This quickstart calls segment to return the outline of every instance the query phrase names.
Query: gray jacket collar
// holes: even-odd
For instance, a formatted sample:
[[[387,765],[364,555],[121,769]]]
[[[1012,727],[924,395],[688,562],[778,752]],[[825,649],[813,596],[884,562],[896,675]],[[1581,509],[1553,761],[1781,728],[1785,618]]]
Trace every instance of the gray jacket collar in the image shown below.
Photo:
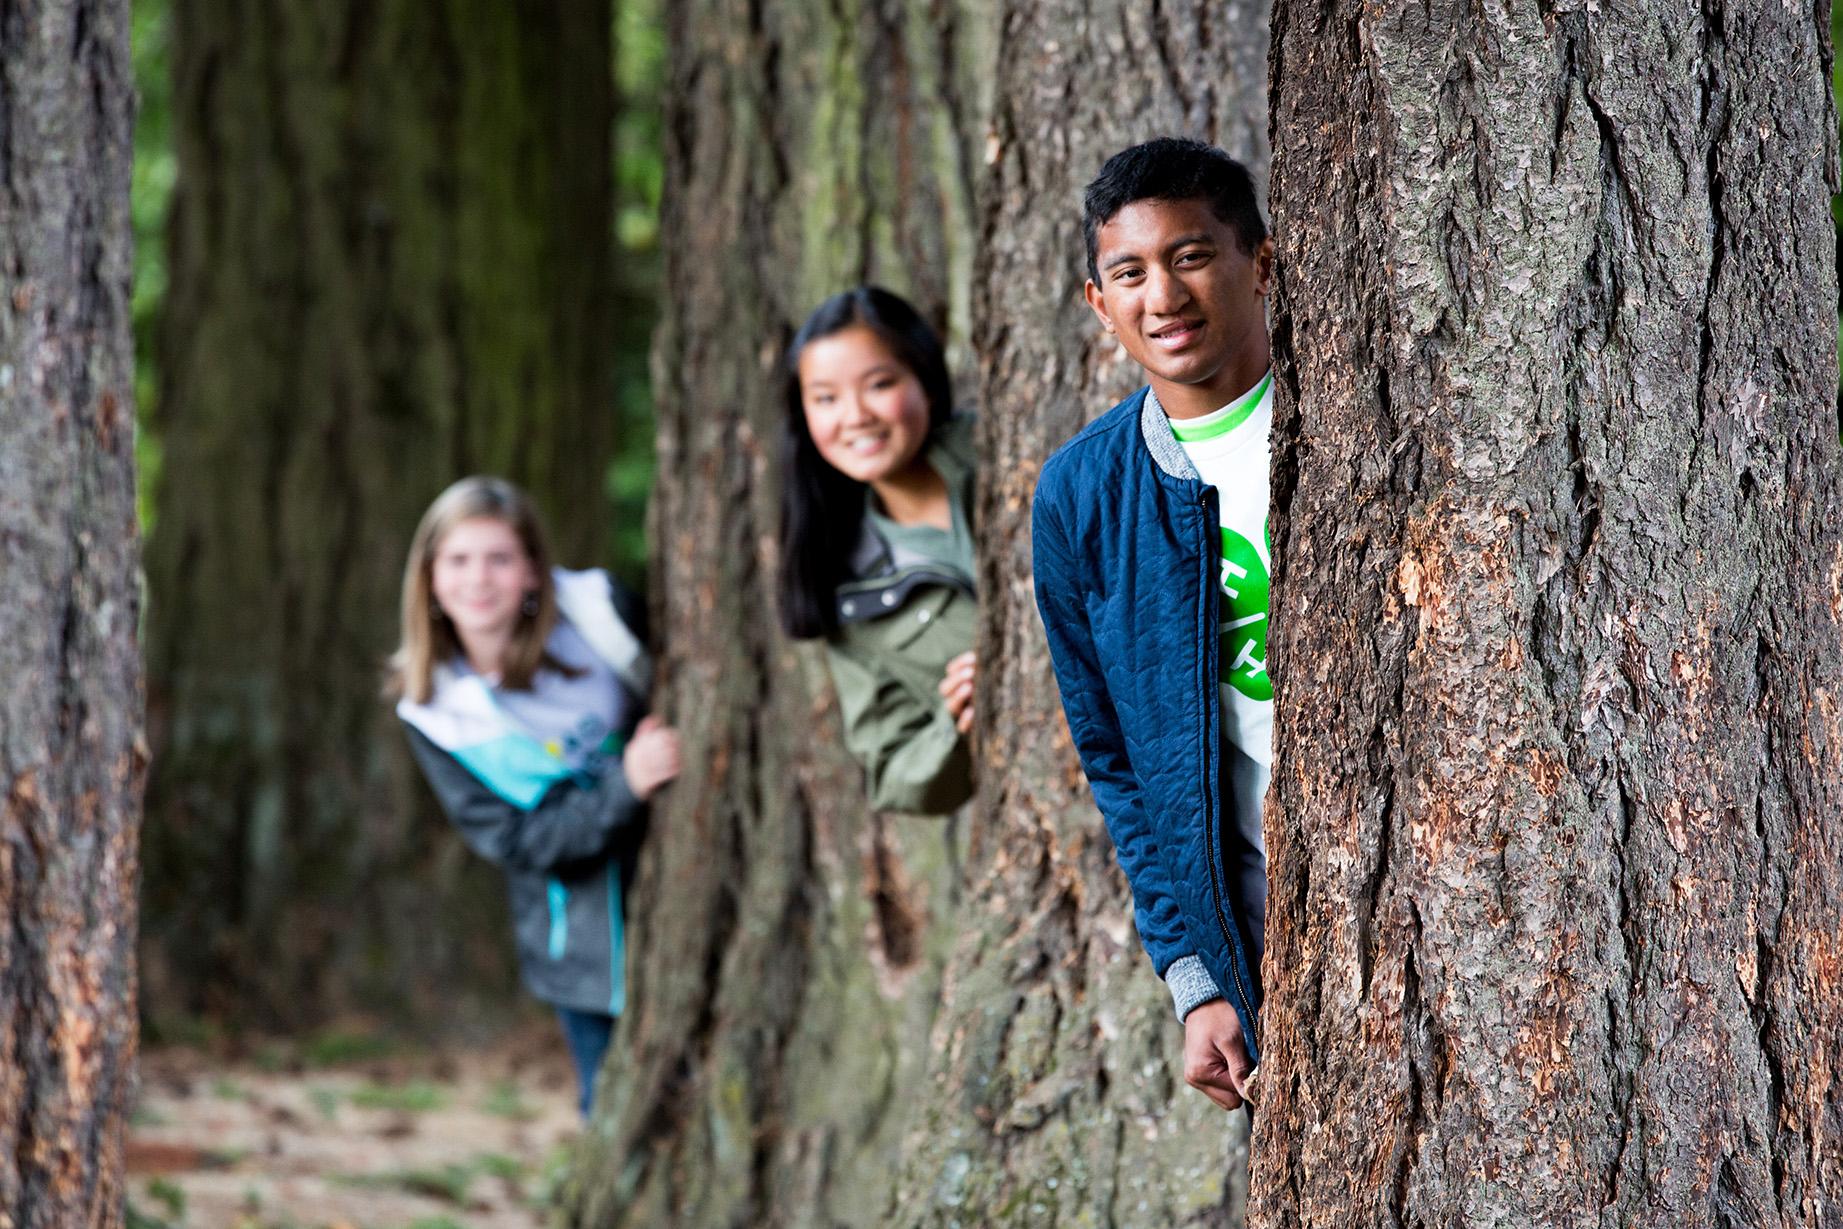
[[[1180,480],[1200,481],[1200,477],[1170,426],[1168,417],[1154,391],[1148,385],[1140,414],[1140,426],[1143,439],[1156,464],[1165,474]]]

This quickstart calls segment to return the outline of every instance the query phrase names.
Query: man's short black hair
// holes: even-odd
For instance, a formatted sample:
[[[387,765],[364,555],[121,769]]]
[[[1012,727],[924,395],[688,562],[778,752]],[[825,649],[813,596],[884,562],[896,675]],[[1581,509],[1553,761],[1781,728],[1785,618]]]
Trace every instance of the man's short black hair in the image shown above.
[[[1112,156],[1084,192],[1083,223],[1089,278],[1098,282],[1098,230],[1127,206],[1142,200],[1205,200],[1216,218],[1231,228],[1246,253],[1252,257],[1268,235],[1256,198],[1252,178],[1246,167],[1221,149],[1191,138],[1161,137],[1126,149]]]

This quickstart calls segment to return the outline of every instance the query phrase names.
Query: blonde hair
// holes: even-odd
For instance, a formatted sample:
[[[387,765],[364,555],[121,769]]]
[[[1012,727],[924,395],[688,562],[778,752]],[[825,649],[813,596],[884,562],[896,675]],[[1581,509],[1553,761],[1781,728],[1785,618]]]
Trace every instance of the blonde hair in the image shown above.
[[[458,524],[471,519],[492,519],[507,525],[518,537],[536,573],[535,613],[527,613],[529,602],[521,610],[501,668],[502,686],[517,690],[529,689],[538,671],[545,666],[574,674],[544,650],[558,615],[548,541],[534,503],[524,491],[507,480],[486,476],[472,476],[457,481],[440,494],[424,514],[413,537],[404,574],[401,603],[401,644],[389,661],[388,694],[424,704],[432,697],[434,668],[463,652],[453,625],[433,600],[432,589],[433,563],[442,539]]]

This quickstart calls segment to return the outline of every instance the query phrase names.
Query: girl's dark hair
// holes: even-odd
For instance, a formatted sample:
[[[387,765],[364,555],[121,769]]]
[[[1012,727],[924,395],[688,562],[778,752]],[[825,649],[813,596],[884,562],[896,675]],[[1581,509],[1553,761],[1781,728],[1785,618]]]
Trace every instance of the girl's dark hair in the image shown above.
[[[951,416],[952,388],[942,345],[937,334],[905,299],[876,286],[861,286],[829,298],[812,312],[789,345],[784,361],[783,482],[782,495],[780,609],[783,626],[789,637],[804,639],[828,635],[837,629],[835,592],[850,576],[850,560],[862,533],[865,487],[829,465],[819,454],[807,427],[798,371],[799,358],[807,344],[855,326],[867,327],[884,342],[898,361],[918,378],[928,403],[930,435]]]

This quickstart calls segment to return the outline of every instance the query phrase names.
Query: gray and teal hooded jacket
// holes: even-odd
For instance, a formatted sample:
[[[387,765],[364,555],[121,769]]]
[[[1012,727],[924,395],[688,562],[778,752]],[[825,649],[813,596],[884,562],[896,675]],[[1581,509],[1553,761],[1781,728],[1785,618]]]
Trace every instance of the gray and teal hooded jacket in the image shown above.
[[[836,590],[838,630],[826,640],[827,659],[840,702],[847,747],[865,770],[870,803],[878,809],[921,814],[947,814],[971,797],[973,778],[970,749],[955,727],[938,689],[948,662],[973,646],[976,608],[972,572],[973,418],[959,415],[934,430],[926,456],[948,486],[953,527],[949,532],[894,526],[877,514],[869,495],[862,536],[851,563],[852,579]]]
[[[542,668],[529,691],[505,690],[456,659],[437,668],[434,691],[427,704],[403,700],[397,707],[415,757],[447,816],[470,848],[505,870],[523,982],[534,996],[557,1007],[618,1016],[624,1007],[624,891],[642,830],[646,806],[628,789],[619,755],[643,712],[650,673],[638,603],[600,570],[573,572],[554,572],[560,617],[545,647],[551,658],[579,673]]]

